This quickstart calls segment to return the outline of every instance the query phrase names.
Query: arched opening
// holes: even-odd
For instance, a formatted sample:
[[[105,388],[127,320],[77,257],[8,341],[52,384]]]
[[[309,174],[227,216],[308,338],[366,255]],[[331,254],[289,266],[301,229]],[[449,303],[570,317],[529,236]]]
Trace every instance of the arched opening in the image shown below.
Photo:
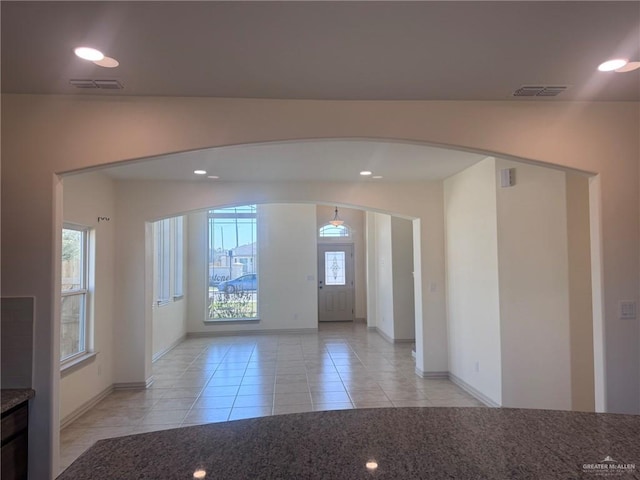
[[[153,282],[149,275],[149,257],[144,247],[150,243],[150,222],[158,219],[212,207],[228,207],[254,202],[260,206],[272,202],[295,204],[314,208],[318,203],[363,208],[374,214],[396,213],[399,218],[412,221],[411,235],[416,252],[413,256],[414,275],[416,351],[416,369],[420,375],[437,377],[449,375],[445,312],[445,259],[436,252],[444,247],[441,239],[444,235],[442,186],[445,178],[417,182],[383,181],[375,183],[306,180],[281,182],[221,182],[217,179],[208,179],[212,182],[194,181],[149,180],[142,178],[125,180],[121,178],[117,189],[118,202],[128,208],[120,210],[117,216],[122,233],[117,235],[116,242],[129,250],[117,263],[123,274],[122,292],[131,289],[139,291],[140,285],[147,285],[136,302],[130,297],[117,308],[130,308],[123,318],[137,317],[145,319],[144,325],[153,324],[149,287]],[[133,343],[150,345],[148,327],[139,326],[132,336],[130,348],[121,348],[122,354],[117,360],[130,377],[123,377],[122,386],[143,386],[149,377],[152,356],[148,349],[141,358]],[[367,317],[371,312],[381,313],[386,306],[372,304],[367,297]],[[455,175],[483,161],[484,157],[478,157]],[[135,259],[147,258],[147,267],[140,269],[140,261]],[[133,359],[136,368],[124,368],[127,363]],[[484,369],[484,363],[479,363],[478,370]],[[482,389],[475,392],[482,399]],[[462,379],[468,388],[474,386]],[[314,236],[319,231],[314,223]],[[445,322],[432,322],[435,317]],[[434,228],[436,220],[440,222],[438,228]]]

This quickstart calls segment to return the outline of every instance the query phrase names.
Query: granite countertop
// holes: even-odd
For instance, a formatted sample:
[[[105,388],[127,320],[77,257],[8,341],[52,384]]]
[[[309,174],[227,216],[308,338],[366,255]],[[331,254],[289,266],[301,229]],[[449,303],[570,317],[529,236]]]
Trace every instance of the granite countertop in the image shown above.
[[[1,389],[1,413],[4,413],[12,408],[21,404],[22,403],[27,401],[35,396],[35,391],[32,389]]]
[[[463,479],[591,479],[605,472],[623,480],[640,478],[640,416],[514,409],[466,408],[380,408],[303,413],[242,420],[181,428],[99,441],[59,476],[59,480],[102,479],[285,479]]]

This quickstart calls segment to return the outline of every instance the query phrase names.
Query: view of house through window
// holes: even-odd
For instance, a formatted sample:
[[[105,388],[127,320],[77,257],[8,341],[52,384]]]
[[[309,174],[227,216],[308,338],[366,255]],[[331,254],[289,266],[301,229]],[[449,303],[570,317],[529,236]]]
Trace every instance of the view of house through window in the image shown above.
[[[67,360],[75,356],[86,352],[88,347],[87,334],[88,330],[87,321],[87,305],[88,247],[88,231],[82,227],[66,226],[62,231],[61,296],[61,361]]]
[[[208,320],[216,321],[257,318],[258,313],[257,242],[257,210],[256,205],[241,206],[208,210],[208,297],[207,312]]]

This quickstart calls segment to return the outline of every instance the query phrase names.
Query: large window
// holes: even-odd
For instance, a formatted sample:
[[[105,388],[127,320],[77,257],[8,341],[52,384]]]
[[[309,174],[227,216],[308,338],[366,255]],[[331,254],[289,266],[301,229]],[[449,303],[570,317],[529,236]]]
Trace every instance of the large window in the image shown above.
[[[62,231],[61,297],[61,361],[68,361],[87,352],[89,344],[88,336],[89,332],[87,299],[88,295],[88,230],[78,226],[65,225]]]
[[[174,253],[173,269],[174,275],[174,288],[173,295],[174,299],[182,297],[184,294],[184,253],[183,249],[184,237],[184,226],[183,217],[176,217],[174,220]]]
[[[168,304],[173,300],[181,298],[184,294],[184,268],[183,263],[184,255],[183,251],[184,225],[183,217],[174,217],[161,220],[153,223],[154,247],[154,281],[155,303],[159,306]]]
[[[236,207],[215,209],[208,212],[208,287],[207,320],[218,321],[248,319],[257,319],[258,315],[257,228],[257,209],[255,204]]]

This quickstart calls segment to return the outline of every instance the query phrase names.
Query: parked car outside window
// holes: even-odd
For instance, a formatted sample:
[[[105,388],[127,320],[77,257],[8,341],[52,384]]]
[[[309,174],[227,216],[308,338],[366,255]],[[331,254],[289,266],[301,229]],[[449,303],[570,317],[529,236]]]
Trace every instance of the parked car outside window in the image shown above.
[[[257,290],[257,274],[253,273],[254,274],[246,274],[231,280],[220,282],[217,287],[219,291],[223,291],[229,294],[233,293],[237,291],[253,291]]]

